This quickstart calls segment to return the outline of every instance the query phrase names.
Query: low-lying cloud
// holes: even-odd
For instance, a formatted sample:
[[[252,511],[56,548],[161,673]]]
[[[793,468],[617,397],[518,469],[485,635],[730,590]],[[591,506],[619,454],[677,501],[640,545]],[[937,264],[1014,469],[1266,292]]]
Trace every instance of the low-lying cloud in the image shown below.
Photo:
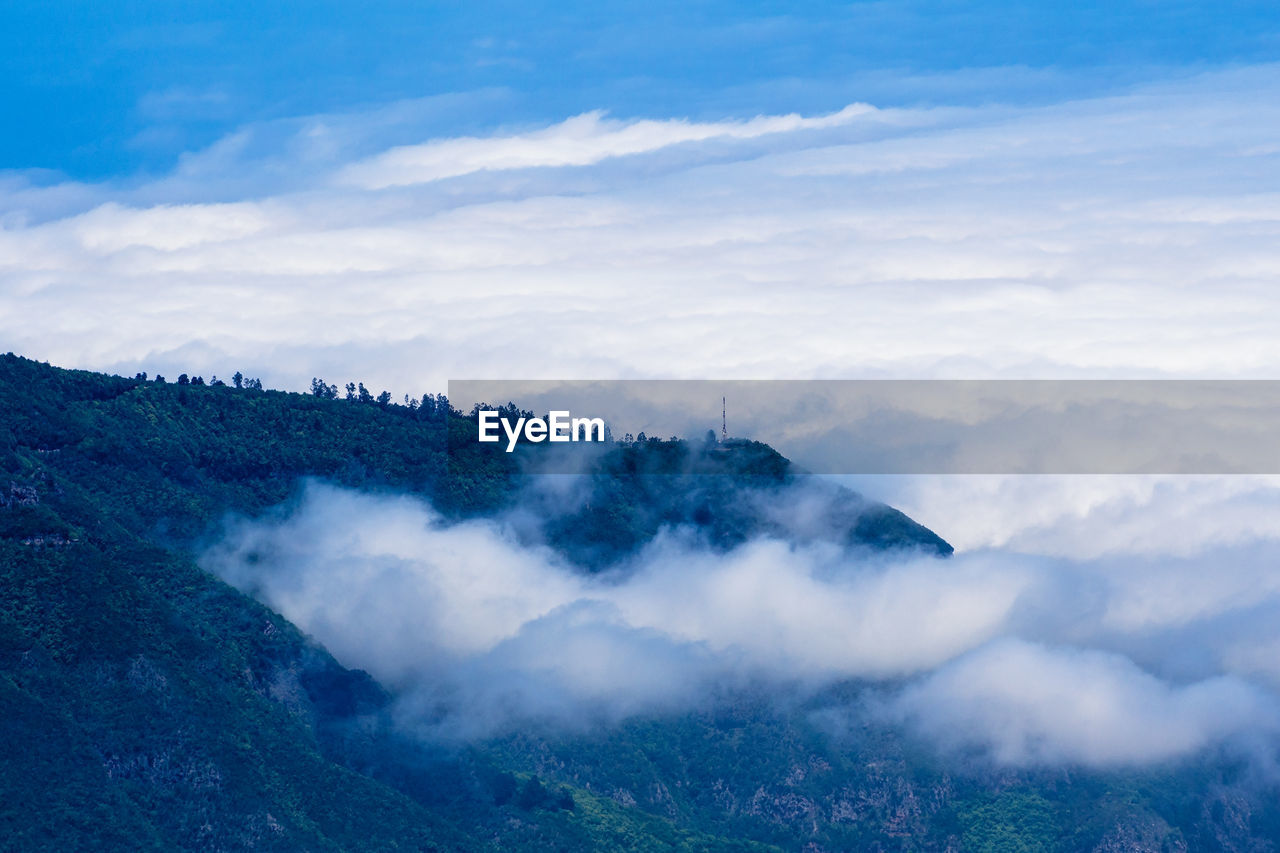
[[[514,715],[554,707],[607,716],[688,704],[708,688],[764,677],[774,681],[812,683],[838,678],[898,676],[934,666],[996,634],[1030,581],[1026,573],[995,561],[956,565],[922,557],[891,565],[851,565],[845,552],[828,542],[797,546],[775,540],[756,540],[723,555],[676,531],[658,536],[622,575],[587,576],[545,547],[522,544],[512,528],[494,520],[448,524],[420,499],[369,496],[312,484],[299,508],[282,523],[241,521],[205,559],[206,568],[257,596],[318,638],[348,665],[364,668],[397,689],[448,693],[482,702],[455,709],[450,725],[506,725],[510,720],[493,720],[498,705]]]
[[[346,665],[366,669],[396,692],[402,721],[432,737],[475,739],[529,725],[572,728],[612,724],[633,715],[689,711],[754,685],[783,696],[809,695],[834,682],[861,682],[868,698],[859,711],[904,727],[944,751],[1005,765],[1130,765],[1183,758],[1216,744],[1275,736],[1280,717],[1280,675],[1260,651],[1280,645],[1280,585],[1257,586],[1280,552],[1276,540],[1216,546],[1190,556],[1080,559],[985,548],[944,560],[916,555],[855,556],[820,538],[799,544],[761,537],[723,554],[706,548],[690,531],[666,530],[620,571],[588,576],[521,532],[518,518],[447,523],[426,503],[414,498],[365,495],[311,483],[300,503],[283,520],[238,520],[203,560],[206,567],[267,603],[320,640]]]
[[[1236,676],[1220,676],[1184,685],[1171,685],[1140,669],[1125,656],[1090,650],[1056,649],[1008,638],[982,648],[942,668],[902,692],[890,705],[891,713],[950,752],[983,755],[1001,764],[1024,766],[1074,764],[1097,766],[1133,765],[1179,758],[1233,738],[1280,732],[1280,712],[1273,697]]]

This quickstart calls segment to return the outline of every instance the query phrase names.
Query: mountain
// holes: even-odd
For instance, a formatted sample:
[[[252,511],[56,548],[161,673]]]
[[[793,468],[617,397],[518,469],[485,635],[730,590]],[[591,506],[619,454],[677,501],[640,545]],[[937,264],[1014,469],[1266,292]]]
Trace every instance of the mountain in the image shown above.
[[[611,446],[577,480],[574,500],[551,499],[518,457],[475,445],[475,422],[431,395],[410,408],[374,398],[343,400],[322,383],[309,395],[216,385],[165,383],[60,369],[9,354],[0,362],[0,763],[0,849],[11,850],[926,850],[1088,850],[1268,849],[1280,835],[1280,811],[1249,781],[1247,766],[1218,756],[1145,772],[994,771],[951,767],[886,724],[839,728],[833,710],[860,702],[864,685],[844,684],[780,699],[752,689],[721,697],[696,712],[634,717],[606,730],[512,732],[463,746],[425,742],[397,724],[393,695],[366,673],[348,668],[283,617],[203,571],[195,561],[229,514],[263,517],[296,500],[308,477],[367,492],[418,494],[450,519],[489,518],[520,510],[522,537],[549,547],[584,574],[624,571],[661,530],[680,529],[712,551],[727,551],[755,536],[828,541],[853,555],[901,548],[945,558],[951,546],[897,511],[807,477],[762,443],[653,441]],[[800,518],[777,509],[795,490],[813,490],[819,512]]]
[[[609,847],[611,834],[644,840],[644,848],[744,849],[593,797],[552,787],[541,800],[532,774],[513,774],[478,755],[438,755],[399,736],[378,714],[388,697],[366,674],[347,670],[282,618],[198,569],[193,555],[226,512],[259,513],[294,496],[301,478],[317,477],[361,489],[422,493],[455,517],[498,511],[517,491],[518,472],[504,455],[477,453],[464,465],[445,466],[448,431],[474,431],[472,423],[442,403],[416,409],[225,386],[159,383],[56,368],[8,354],[0,358],[4,483],[0,504],[0,575],[5,593],[0,615],[3,822],[0,833],[9,849],[472,849],[502,838],[511,810],[519,812],[520,837]],[[631,504],[618,522],[592,517],[590,529],[605,532],[617,557],[666,520],[714,497],[691,490],[655,514],[645,502],[651,493],[603,473],[594,487],[617,490],[614,507]],[[570,551],[584,552],[587,533],[557,517],[552,534]],[[936,537],[885,510],[888,528],[935,543]],[[787,478],[786,462],[772,453],[766,480],[775,487]],[[620,452],[620,465],[647,464],[647,446]],[[345,724],[355,718],[379,721],[356,739]],[[495,785],[526,805],[495,805]],[[653,445],[654,457],[675,447]]]

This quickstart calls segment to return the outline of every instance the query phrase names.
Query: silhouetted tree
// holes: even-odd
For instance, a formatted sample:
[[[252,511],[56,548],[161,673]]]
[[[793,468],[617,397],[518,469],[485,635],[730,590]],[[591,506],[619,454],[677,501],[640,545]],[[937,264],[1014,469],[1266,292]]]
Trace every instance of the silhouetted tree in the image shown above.
[[[377,404],[383,408],[387,408],[391,401],[391,394],[385,390],[380,393],[376,399]]]
[[[232,378],[232,381],[235,388],[239,389],[243,388],[244,383],[244,379],[243,375],[240,371],[236,371]]]
[[[326,399],[336,399],[338,395],[338,387],[335,385],[328,385],[323,380],[313,377],[311,384],[311,392],[314,396]]]
[[[187,374],[183,373],[178,376],[177,383],[178,385],[185,386],[190,384],[190,380]]]

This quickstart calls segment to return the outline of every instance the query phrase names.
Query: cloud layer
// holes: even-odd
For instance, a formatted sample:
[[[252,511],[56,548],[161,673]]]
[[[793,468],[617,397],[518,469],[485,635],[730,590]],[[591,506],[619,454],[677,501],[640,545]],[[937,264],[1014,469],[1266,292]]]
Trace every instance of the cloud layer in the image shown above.
[[[313,484],[296,510],[284,521],[240,521],[203,560],[206,567],[257,596],[325,643],[345,664],[366,669],[398,691],[403,720],[433,737],[474,738],[517,727],[609,725],[631,715],[688,711],[753,684],[785,697],[849,679],[873,686],[864,712],[906,727],[944,751],[1005,765],[1123,766],[1178,759],[1225,742],[1273,743],[1280,720],[1280,674],[1264,653],[1280,644],[1280,586],[1267,580],[1280,548],[1275,535],[1208,544],[1192,556],[1170,557],[1160,549],[1079,560],[1023,552],[976,550],[945,561],[924,557],[853,558],[829,544],[758,539],[725,554],[712,553],[678,529],[658,537],[622,575],[583,576],[546,549],[524,543],[506,519],[447,525],[425,504],[409,498],[373,497]],[[1141,510],[1158,517],[1166,508],[1155,501]],[[813,497],[803,490],[785,499],[799,504]]]
[[[451,376],[531,377],[1184,376],[1271,376],[1280,364],[1271,282],[1280,270],[1276,134],[1280,110],[1256,94],[1275,87],[1277,68],[1258,66],[1140,87],[1124,95],[1028,107],[851,108],[837,113],[695,122],[676,117],[629,120],[590,114],[542,126],[495,127],[491,135],[432,139],[379,151],[375,143],[447,103],[249,126],[152,181],[108,184],[40,183],[16,174],[0,186],[0,336],[15,350],[69,366],[261,375],[271,384],[304,388],[314,374],[407,392],[438,391]]]
[[[892,705],[898,716],[947,750],[981,753],[1000,764],[1027,766],[1073,764],[1098,766],[1142,764],[1182,757],[1236,736],[1275,735],[1280,720],[1274,698],[1236,677],[1225,676],[1174,687],[1146,673],[1122,656],[1094,651],[1054,650],[1020,641],[1007,640],[983,648],[943,668],[906,690]]]

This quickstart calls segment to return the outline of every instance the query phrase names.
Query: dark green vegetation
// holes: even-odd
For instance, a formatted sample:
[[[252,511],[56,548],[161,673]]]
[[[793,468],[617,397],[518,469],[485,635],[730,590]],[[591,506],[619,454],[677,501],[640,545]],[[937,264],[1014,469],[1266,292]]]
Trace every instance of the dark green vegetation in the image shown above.
[[[497,512],[517,500],[536,501],[509,455],[473,445],[474,424],[434,397],[410,408],[354,391],[348,401],[320,382],[311,396],[199,383],[162,384],[55,368],[9,355],[0,360],[0,847],[7,850],[875,850],[1088,850],[1262,849],[1280,834],[1277,809],[1259,801],[1224,763],[1142,774],[953,773],[888,730],[832,727],[829,712],[857,692],[781,700],[728,695],[708,710],[672,718],[631,720],[614,730],[572,735],[526,732],[450,751],[415,741],[390,722],[391,697],[365,673],[345,669],[284,619],[199,570],[192,557],[229,512],[253,515],[293,499],[304,476],[358,488],[422,493],[453,518]],[[616,446],[597,461],[572,509],[542,508],[538,534],[588,571],[621,564],[664,525],[685,525],[715,548],[729,548],[755,533],[793,534],[770,510],[770,496],[797,483],[787,461],[764,445],[648,442]],[[840,491],[831,495],[821,531],[852,548],[911,547],[945,555],[948,545],[899,513]]]
[[[771,535],[794,541],[803,538],[826,538],[855,550],[915,549],[945,557],[954,549],[940,537],[893,508],[867,500],[857,494],[796,473],[787,459],[765,444],[736,438],[724,443],[649,440],[616,446],[592,462],[573,501],[566,502],[560,493],[552,503],[538,502],[536,493],[521,496],[526,503],[534,502],[545,539],[586,571],[599,571],[626,559],[666,526],[692,529],[708,547],[722,551],[740,545],[752,536]],[[808,519],[804,533],[795,529],[781,509],[801,489],[820,494],[823,517]]]

